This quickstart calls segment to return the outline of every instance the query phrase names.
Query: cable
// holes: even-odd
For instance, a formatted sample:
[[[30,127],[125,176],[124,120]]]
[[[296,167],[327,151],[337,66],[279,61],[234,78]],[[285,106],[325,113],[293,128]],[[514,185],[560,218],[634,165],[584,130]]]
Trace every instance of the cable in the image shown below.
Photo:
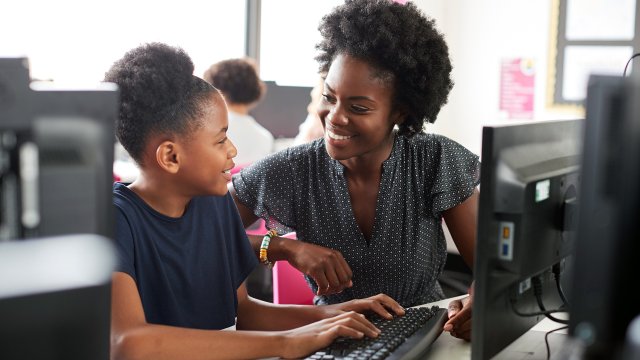
[[[514,297],[510,299],[510,304],[513,311],[516,315],[523,317],[530,317],[542,315],[546,315],[556,313],[566,312],[566,310],[562,308],[554,310],[548,310],[536,312],[526,313],[524,313],[517,309],[515,305],[517,301]]]
[[[540,279],[537,275],[532,278],[532,282],[534,290],[534,294],[536,298],[539,307],[542,312],[545,312],[545,316],[551,320],[560,323],[568,325],[569,321],[562,319],[557,318],[553,316],[550,312],[547,312],[542,300],[542,284]]]
[[[629,60],[627,62],[624,68],[623,75],[621,76],[625,77],[626,75],[627,69],[631,61],[636,57],[640,56],[640,53],[635,53],[635,54],[631,56]]]
[[[562,288],[561,283],[560,276],[561,278],[561,268],[560,263],[557,263],[553,265],[552,270],[555,280],[558,293],[562,300],[565,306],[570,307],[570,304],[567,299]]]
[[[569,327],[567,326],[563,326],[546,332],[544,339],[545,339],[545,343],[547,354],[547,355],[546,359],[549,360],[550,358],[550,348],[548,340],[548,336],[552,333],[557,331],[566,329]]]

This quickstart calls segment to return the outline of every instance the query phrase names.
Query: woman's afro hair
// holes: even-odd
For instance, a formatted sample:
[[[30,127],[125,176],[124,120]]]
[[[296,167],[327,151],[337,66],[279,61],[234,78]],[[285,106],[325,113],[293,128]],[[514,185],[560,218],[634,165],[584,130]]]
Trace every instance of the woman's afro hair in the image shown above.
[[[448,95],[453,85],[450,75],[452,68],[448,52],[448,47],[442,34],[436,29],[434,20],[427,17],[412,3],[401,4],[388,0],[346,0],[344,4],[338,6],[330,13],[324,16],[319,26],[322,39],[315,47],[319,52],[316,58],[320,66],[320,73],[326,73],[338,53],[352,56],[368,63],[378,70],[384,80],[389,73],[394,81],[394,103],[407,113],[405,120],[399,127],[400,134],[410,137],[421,131],[425,121],[433,123],[442,107],[447,101]]]
[[[120,60],[116,61],[105,75],[105,81],[116,83],[120,91],[120,105],[119,118],[116,124],[116,134],[119,141],[137,163],[142,164],[143,152],[149,135],[154,134],[181,135],[186,136],[202,124],[198,120],[202,113],[202,102],[217,90],[205,81],[193,75],[194,66],[190,58],[183,50],[160,43],[147,43],[128,51]]]

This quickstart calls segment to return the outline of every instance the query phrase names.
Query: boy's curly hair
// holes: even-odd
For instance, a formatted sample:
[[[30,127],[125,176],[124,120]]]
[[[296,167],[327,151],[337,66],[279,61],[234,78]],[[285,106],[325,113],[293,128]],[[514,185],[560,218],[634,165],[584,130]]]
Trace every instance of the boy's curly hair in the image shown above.
[[[384,80],[391,79],[394,90],[394,104],[405,111],[407,115],[404,122],[399,125],[400,134],[410,137],[421,131],[425,121],[433,124],[442,106],[447,102],[448,95],[453,85],[450,75],[452,67],[449,57],[448,48],[443,35],[436,29],[434,20],[427,17],[412,3],[408,2],[404,5],[387,0],[346,0],[344,4],[336,7],[333,11],[323,17],[318,29],[323,39],[315,46],[319,53],[315,58],[319,63],[321,73],[326,73],[337,54],[346,54],[367,62],[378,70],[377,75]]]
[[[143,151],[150,134],[161,134],[187,136],[202,125],[200,119],[203,114],[203,102],[210,99],[210,94],[218,91],[205,81],[193,75],[194,66],[190,58],[183,50],[160,43],[148,43],[130,50],[105,73],[105,81],[116,83],[120,91],[120,103],[119,118],[116,124],[116,134],[119,141],[137,163],[142,165]]]
[[[221,61],[211,65],[209,69],[205,71],[203,78],[208,82],[221,91],[224,96],[230,103],[241,104],[251,104],[255,103],[261,99],[265,93],[266,89],[266,85],[259,77],[255,63],[248,58],[236,58]]]

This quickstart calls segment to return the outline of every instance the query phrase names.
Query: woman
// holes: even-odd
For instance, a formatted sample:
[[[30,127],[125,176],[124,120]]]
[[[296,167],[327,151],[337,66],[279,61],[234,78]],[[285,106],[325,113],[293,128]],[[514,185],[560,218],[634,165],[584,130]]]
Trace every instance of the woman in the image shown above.
[[[316,304],[330,304],[383,291],[404,306],[412,306],[442,299],[444,295],[437,281],[446,260],[446,243],[441,224],[444,219],[464,260],[472,268],[475,237],[479,174],[478,157],[452,140],[422,131],[425,121],[434,122],[453,85],[450,78],[451,66],[446,43],[434,24],[411,3],[403,5],[386,0],[351,0],[336,8],[323,18],[319,28],[323,38],[318,45],[320,73],[326,74],[322,101],[317,112],[324,129],[324,137],[311,143],[289,148],[261,160],[234,177],[230,188],[246,227],[260,217],[265,219],[268,227],[283,233],[295,231],[300,241],[274,238],[260,254],[264,263],[285,259],[305,274],[316,294]],[[450,307],[450,319],[444,329],[461,338],[470,339],[470,303],[455,302]],[[259,238],[252,238],[254,251],[264,247]]]

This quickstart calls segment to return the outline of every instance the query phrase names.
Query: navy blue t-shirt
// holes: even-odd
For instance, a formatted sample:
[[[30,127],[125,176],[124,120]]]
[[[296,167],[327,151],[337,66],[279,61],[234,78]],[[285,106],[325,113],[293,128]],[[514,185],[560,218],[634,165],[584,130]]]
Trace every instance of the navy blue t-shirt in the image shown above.
[[[222,197],[210,196],[194,197],[181,218],[174,218],[166,216],[154,210],[122,183],[116,183],[113,188],[116,211],[116,241],[118,252],[118,271],[129,274],[136,282],[147,322],[151,323],[200,329],[221,329],[234,325],[237,309],[237,289],[258,263],[257,259],[252,250],[233,200],[229,194]]]

